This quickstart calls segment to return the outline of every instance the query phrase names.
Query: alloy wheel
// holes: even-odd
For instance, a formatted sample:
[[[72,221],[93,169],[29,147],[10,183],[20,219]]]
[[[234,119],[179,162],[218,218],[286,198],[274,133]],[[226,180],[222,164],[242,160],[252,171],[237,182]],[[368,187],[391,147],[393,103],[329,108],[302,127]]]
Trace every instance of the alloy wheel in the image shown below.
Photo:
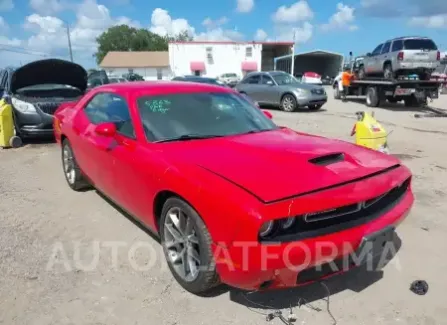
[[[167,213],[164,224],[164,244],[169,260],[175,271],[185,282],[192,282],[198,277],[201,264],[201,260],[199,242],[193,221],[180,207],[172,207]]]
[[[74,184],[76,179],[76,171],[74,162],[74,158],[72,149],[67,145],[65,145],[63,149],[63,167],[65,175],[67,180],[70,184]]]
[[[285,96],[282,103],[283,109],[288,112],[289,112],[293,111],[294,107],[294,103],[293,99],[289,96]]]

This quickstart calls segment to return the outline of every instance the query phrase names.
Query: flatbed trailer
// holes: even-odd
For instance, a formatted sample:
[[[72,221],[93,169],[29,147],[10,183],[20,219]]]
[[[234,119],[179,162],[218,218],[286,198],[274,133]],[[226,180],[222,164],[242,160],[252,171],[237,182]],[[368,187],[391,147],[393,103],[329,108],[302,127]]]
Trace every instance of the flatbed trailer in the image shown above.
[[[435,99],[439,97],[440,82],[435,80],[398,79],[394,80],[379,79],[367,78],[369,79],[353,80],[348,88],[347,96],[366,96],[366,105],[370,107],[378,107],[387,101],[391,103],[395,103],[403,101],[407,107],[423,106],[427,105],[429,99]],[[342,81],[335,79],[333,86],[335,99],[341,99],[342,95],[337,84]]]

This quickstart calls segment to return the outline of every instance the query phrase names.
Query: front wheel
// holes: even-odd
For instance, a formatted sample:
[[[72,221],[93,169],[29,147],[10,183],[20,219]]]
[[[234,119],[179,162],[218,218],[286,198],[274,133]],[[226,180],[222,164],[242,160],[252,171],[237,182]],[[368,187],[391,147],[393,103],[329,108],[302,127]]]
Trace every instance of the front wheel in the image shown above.
[[[88,183],[85,179],[78,165],[71,146],[70,142],[66,138],[62,144],[62,162],[64,174],[67,182],[71,189],[76,191],[80,191],[85,189],[89,187]]]
[[[283,111],[290,112],[294,112],[297,108],[297,102],[294,96],[289,94],[287,94],[283,96],[280,106]]]
[[[160,233],[161,241],[165,257],[172,274],[179,284],[186,290],[194,294],[203,294],[207,292],[218,284],[219,280],[215,265],[214,257],[211,249],[212,241],[211,237],[204,223],[201,218],[193,208],[187,203],[179,198],[174,197],[168,199],[163,207],[160,223]]]

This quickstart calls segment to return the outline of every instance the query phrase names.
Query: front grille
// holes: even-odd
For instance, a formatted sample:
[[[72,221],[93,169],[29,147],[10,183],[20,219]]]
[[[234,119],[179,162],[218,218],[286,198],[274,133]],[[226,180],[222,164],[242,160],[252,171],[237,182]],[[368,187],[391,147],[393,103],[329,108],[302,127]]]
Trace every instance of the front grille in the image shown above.
[[[289,242],[323,235],[343,230],[366,223],[379,217],[394,207],[403,197],[410,186],[411,176],[400,185],[385,193],[377,197],[362,202],[307,214],[303,215],[297,216],[293,227],[287,230],[272,235],[270,238],[261,240],[264,242],[276,241],[283,242]]]
[[[50,115],[53,115],[57,109],[59,107],[60,103],[49,102],[45,103],[38,103],[34,105],[41,110],[43,112]]]

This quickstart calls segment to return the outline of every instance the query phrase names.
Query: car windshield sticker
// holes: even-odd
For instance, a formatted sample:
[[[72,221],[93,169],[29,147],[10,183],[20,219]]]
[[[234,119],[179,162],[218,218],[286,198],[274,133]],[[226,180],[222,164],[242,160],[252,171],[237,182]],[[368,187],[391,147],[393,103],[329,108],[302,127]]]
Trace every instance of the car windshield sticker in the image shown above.
[[[160,100],[159,99],[155,100],[151,100],[145,101],[145,106],[151,111],[155,113],[159,113],[166,114],[169,110],[171,105],[171,101],[163,99],[164,100]]]

